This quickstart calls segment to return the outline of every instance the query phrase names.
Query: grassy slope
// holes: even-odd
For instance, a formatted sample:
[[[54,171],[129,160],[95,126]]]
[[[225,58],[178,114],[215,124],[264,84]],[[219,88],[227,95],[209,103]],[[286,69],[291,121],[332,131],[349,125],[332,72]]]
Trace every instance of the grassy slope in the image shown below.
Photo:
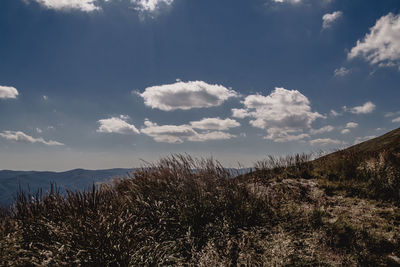
[[[379,137],[375,138],[372,139],[362,143],[348,148],[350,150],[355,150],[362,153],[367,153],[386,150],[386,151],[393,152],[400,152],[400,128],[393,130]]]
[[[325,156],[331,158],[337,157],[345,152],[349,152],[367,155],[372,154],[379,153],[384,151],[392,153],[400,153],[400,127],[387,133],[383,135],[355,145],[348,148],[343,151],[339,151]]]
[[[218,163],[210,160],[201,161],[182,156],[170,157],[153,166],[134,172],[134,178],[116,181],[113,186],[107,185],[97,190],[93,189],[84,193],[72,192],[65,198],[55,192],[47,196],[28,196],[20,194],[13,210],[5,213],[0,221],[0,265],[15,266],[30,264],[67,266],[73,263],[90,266],[129,266],[181,265],[202,266],[329,266],[400,266],[400,165],[397,159],[399,129],[384,136],[312,162],[304,155],[278,159],[270,158],[257,164],[255,172],[235,179]]]

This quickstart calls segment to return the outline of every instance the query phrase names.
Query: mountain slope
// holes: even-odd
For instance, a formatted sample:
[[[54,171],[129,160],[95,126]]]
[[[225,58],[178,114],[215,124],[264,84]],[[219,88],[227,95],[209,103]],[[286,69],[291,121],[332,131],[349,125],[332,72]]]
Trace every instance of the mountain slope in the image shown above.
[[[331,158],[337,156],[344,153],[353,153],[362,155],[368,155],[375,154],[383,152],[392,153],[400,153],[400,128],[391,131],[383,135],[366,141],[352,146],[340,151],[325,156]]]

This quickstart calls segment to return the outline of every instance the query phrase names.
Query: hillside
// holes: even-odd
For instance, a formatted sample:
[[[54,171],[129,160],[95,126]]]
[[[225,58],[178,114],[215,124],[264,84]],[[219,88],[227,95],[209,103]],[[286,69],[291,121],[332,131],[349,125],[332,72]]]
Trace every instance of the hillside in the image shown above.
[[[344,151],[340,151],[327,155],[327,157],[334,157],[339,155],[344,152],[349,154],[349,152],[359,154],[365,155],[369,155],[383,152],[396,153],[400,153],[400,127],[387,133],[383,135],[366,141],[355,145],[345,149]]]
[[[19,194],[12,210],[4,211],[0,221],[0,266],[48,265],[61,266],[77,265],[92,266],[296,266],[400,266],[400,165],[398,153],[399,128],[383,136],[312,161],[308,155],[298,155],[281,158],[270,157],[257,163],[254,172],[236,177],[216,161],[191,158],[187,156],[176,155],[161,160],[157,163],[135,171],[132,176],[83,192],[70,192],[65,197],[53,190],[47,196]]]

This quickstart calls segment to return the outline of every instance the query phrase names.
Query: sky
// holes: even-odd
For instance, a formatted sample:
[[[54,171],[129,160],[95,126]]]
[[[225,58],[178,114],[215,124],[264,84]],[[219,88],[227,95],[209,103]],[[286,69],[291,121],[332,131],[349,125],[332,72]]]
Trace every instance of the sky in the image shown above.
[[[81,0],[0,0],[0,169],[62,171],[76,168],[101,169],[120,167],[137,167],[175,153],[187,153],[196,157],[213,157],[228,167],[249,166],[269,155],[278,156],[306,152],[329,151],[350,146],[397,128],[400,124],[400,4],[398,0],[373,1],[367,0]]]

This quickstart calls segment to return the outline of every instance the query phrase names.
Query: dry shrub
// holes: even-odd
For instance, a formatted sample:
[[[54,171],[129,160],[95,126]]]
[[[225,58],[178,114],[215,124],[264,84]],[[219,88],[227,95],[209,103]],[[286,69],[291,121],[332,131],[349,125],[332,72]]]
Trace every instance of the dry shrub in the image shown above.
[[[254,170],[253,175],[256,179],[260,179],[268,181],[272,179],[299,178],[312,178],[313,165],[311,161],[312,157],[312,154],[299,154],[282,157],[267,156],[267,158],[263,160],[256,162]]]
[[[265,265],[312,266],[348,265],[363,264],[368,261],[378,264],[384,263],[388,253],[396,251],[395,241],[388,242],[346,221],[330,223],[328,214],[322,207],[326,201],[326,197],[312,178],[316,173],[315,165],[306,154],[279,159],[271,158],[257,164],[255,172],[235,177],[218,162],[210,159],[195,159],[185,155],[175,155],[144,167],[127,177],[116,180],[112,183],[89,187],[86,191],[68,191],[63,195],[53,185],[47,194],[40,191],[33,194],[20,191],[11,210],[0,212],[0,265],[5,266],[162,266],[261,266]],[[373,252],[380,247],[384,247],[383,251]]]
[[[360,153],[350,150],[338,151],[334,156],[323,157],[314,161],[315,169],[315,176],[323,179],[321,183],[325,186],[328,194],[332,194],[336,191],[345,190],[349,196],[355,196],[393,202],[400,205],[400,155],[395,153],[386,151],[377,153],[373,152],[365,153]]]
[[[1,235],[7,237],[0,242],[2,265],[48,264],[63,265],[72,263],[95,266],[112,265],[168,265],[194,261],[194,257],[213,240],[222,240],[236,237],[241,229],[248,229],[262,225],[267,225],[276,218],[274,213],[264,199],[250,192],[245,185],[232,178],[230,174],[217,161],[194,159],[188,156],[175,155],[162,160],[157,164],[144,167],[127,178],[116,181],[114,185],[104,185],[99,188],[93,187],[83,192],[68,191],[65,197],[52,187],[51,193],[44,194],[40,191],[34,194],[19,192],[10,215],[3,220],[9,227],[2,227]]]

